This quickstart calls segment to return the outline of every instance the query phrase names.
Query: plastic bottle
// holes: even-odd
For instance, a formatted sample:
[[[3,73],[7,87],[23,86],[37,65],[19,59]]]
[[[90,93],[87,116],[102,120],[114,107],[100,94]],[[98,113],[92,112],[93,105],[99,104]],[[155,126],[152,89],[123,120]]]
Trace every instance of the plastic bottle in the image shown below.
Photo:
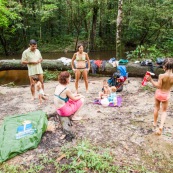
[[[147,71],[144,77],[142,82],[142,86],[145,86],[147,83],[147,76],[155,75],[155,74],[148,71]]]
[[[112,93],[111,93],[109,97],[108,98],[108,99],[110,103],[114,103],[114,97],[116,97],[116,92]]]
[[[113,103],[115,107],[117,104],[117,96],[115,92],[113,99]]]

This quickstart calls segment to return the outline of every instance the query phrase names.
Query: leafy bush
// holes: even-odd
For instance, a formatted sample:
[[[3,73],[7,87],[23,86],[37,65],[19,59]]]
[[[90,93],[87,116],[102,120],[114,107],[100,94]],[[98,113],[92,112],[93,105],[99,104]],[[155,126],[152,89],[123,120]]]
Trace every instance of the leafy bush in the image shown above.
[[[43,74],[44,74],[44,79],[45,81],[52,80],[56,80],[58,76],[58,74],[61,72],[57,71],[51,71],[45,70]]]
[[[138,45],[135,50],[126,52],[126,55],[127,59],[133,59],[138,60],[136,59],[140,60],[145,59],[150,59],[154,61],[155,61],[157,57],[162,57],[166,56],[166,53],[162,53],[164,52],[160,50],[155,46],[157,45],[153,45],[149,47],[147,46],[142,45]]]

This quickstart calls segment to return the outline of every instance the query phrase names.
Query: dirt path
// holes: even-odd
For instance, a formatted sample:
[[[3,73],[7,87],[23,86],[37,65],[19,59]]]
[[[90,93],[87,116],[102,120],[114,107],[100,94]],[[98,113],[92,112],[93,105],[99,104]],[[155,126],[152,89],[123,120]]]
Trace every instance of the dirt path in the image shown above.
[[[83,120],[73,123],[73,127],[76,131],[77,138],[73,140],[70,144],[74,145],[78,139],[86,139],[90,141],[95,145],[110,148],[112,153],[114,153],[117,157],[119,162],[124,162],[128,163],[133,162],[145,165],[150,169],[158,169],[163,171],[165,162],[166,162],[168,171],[171,171],[173,163],[170,161],[173,157],[172,150],[173,152],[173,137],[172,133],[173,127],[173,115],[172,111],[173,103],[173,94],[171,91],[171,96],[167,119],[166,120],[164,131],[162,136],[157,136],[154,134],[154,130],[152,126],[153,117],[154,95],[154,89],[150,88],[147,90],[141,89],[141,78],[129,78],[130,83],[125,86],[122,92],[118,93],[122,98],[123,102],[121,107],[103,107],[99,105],[93,104],[94,98],[98,97],[98,93],[101,89],[102,81],[105,78],[95,78],[93,77],[89,79],[89,82],[90,93],[86,95],[83,81],[80,81],[79,87],[79,92],[84,94],[86,98],[86,102],[81,112],[80,116],[83,116]],[[45,83],[45,93],[50,95],[49,101],[40,108],[37,106],[38,100],[33,102],[29,100],[31,96],[29,89],[29,86],[25,87],[16,87],[12,88],[0,86],[0,97],[1,95],[0,104],[0,124],[2,124],[3,118],[8,115],[21,114],[41,109],[49,114],[55,112],[53,101],[54,90],[57,84],[54,80],[49,82]],[[69,142],[60,138],[63,134],[59,122],[56,122],[57,129],[55,133],[47,132],[44,134],[41,142],[37,149],[29,151],[6,162],[14,163],[29,164],[38,160],[37,154],[44,152],[45,153],[51,150],[59,152],[60,147]],[[71,82],[70,87],[74,91],[74,82]],[[160,164],[157,168],[152,167],[158,163],[158,159]]]

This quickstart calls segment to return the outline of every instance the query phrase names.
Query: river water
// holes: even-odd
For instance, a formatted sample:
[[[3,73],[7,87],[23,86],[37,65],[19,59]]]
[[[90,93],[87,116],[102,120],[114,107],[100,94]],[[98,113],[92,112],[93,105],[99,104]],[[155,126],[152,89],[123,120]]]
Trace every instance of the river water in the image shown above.
[[[28,71],[26,70],[10,70],[6,71],[0,71],[0,85],[8,84],[8,83],[12,82],[16,85],[28,85],[29,83],[28,75]],[[116,52],[114,51],[98,51],[96,52],[92,52],[88,53],[89,56],[91,60],[108,60],[111,58],[116,56]],[[63,57],[72,58],[74,52],[66,52],[68,53],[63,52],[59,52],[57,53],[42,53],[43,60],[44,59],[57,59]],[[21,54],[15,54],[17,55],[12,55],[7,57],[2,55],[0,55],[0,60],[7,59],[21,59]]]
[[[92,52],[88,53],[90,59],[99,60],[109,60],[111,58],[116,56],[116,51],[94,51],[96,52]],[[44,60],[45,59],[57,59],[63,57],[72,58],[72,57],[74,53],[75,52],[66,52],[68,53],[62,52],[58,52],[56,53],[41,53]],[[0,60],[5,59],[21,59],[21,54],[18,54],[14,55],[7,56],[3,55],[0,55]]]

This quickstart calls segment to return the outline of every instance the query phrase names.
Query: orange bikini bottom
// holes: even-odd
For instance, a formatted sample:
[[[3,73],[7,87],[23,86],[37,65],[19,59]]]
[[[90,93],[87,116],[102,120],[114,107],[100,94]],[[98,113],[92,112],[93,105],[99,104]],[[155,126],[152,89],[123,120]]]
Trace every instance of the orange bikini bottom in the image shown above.
[[[164,92],[159,89],[157,89],[155,93],[155,98],[161,102],[167,101],[170,97],[170,92]]]

